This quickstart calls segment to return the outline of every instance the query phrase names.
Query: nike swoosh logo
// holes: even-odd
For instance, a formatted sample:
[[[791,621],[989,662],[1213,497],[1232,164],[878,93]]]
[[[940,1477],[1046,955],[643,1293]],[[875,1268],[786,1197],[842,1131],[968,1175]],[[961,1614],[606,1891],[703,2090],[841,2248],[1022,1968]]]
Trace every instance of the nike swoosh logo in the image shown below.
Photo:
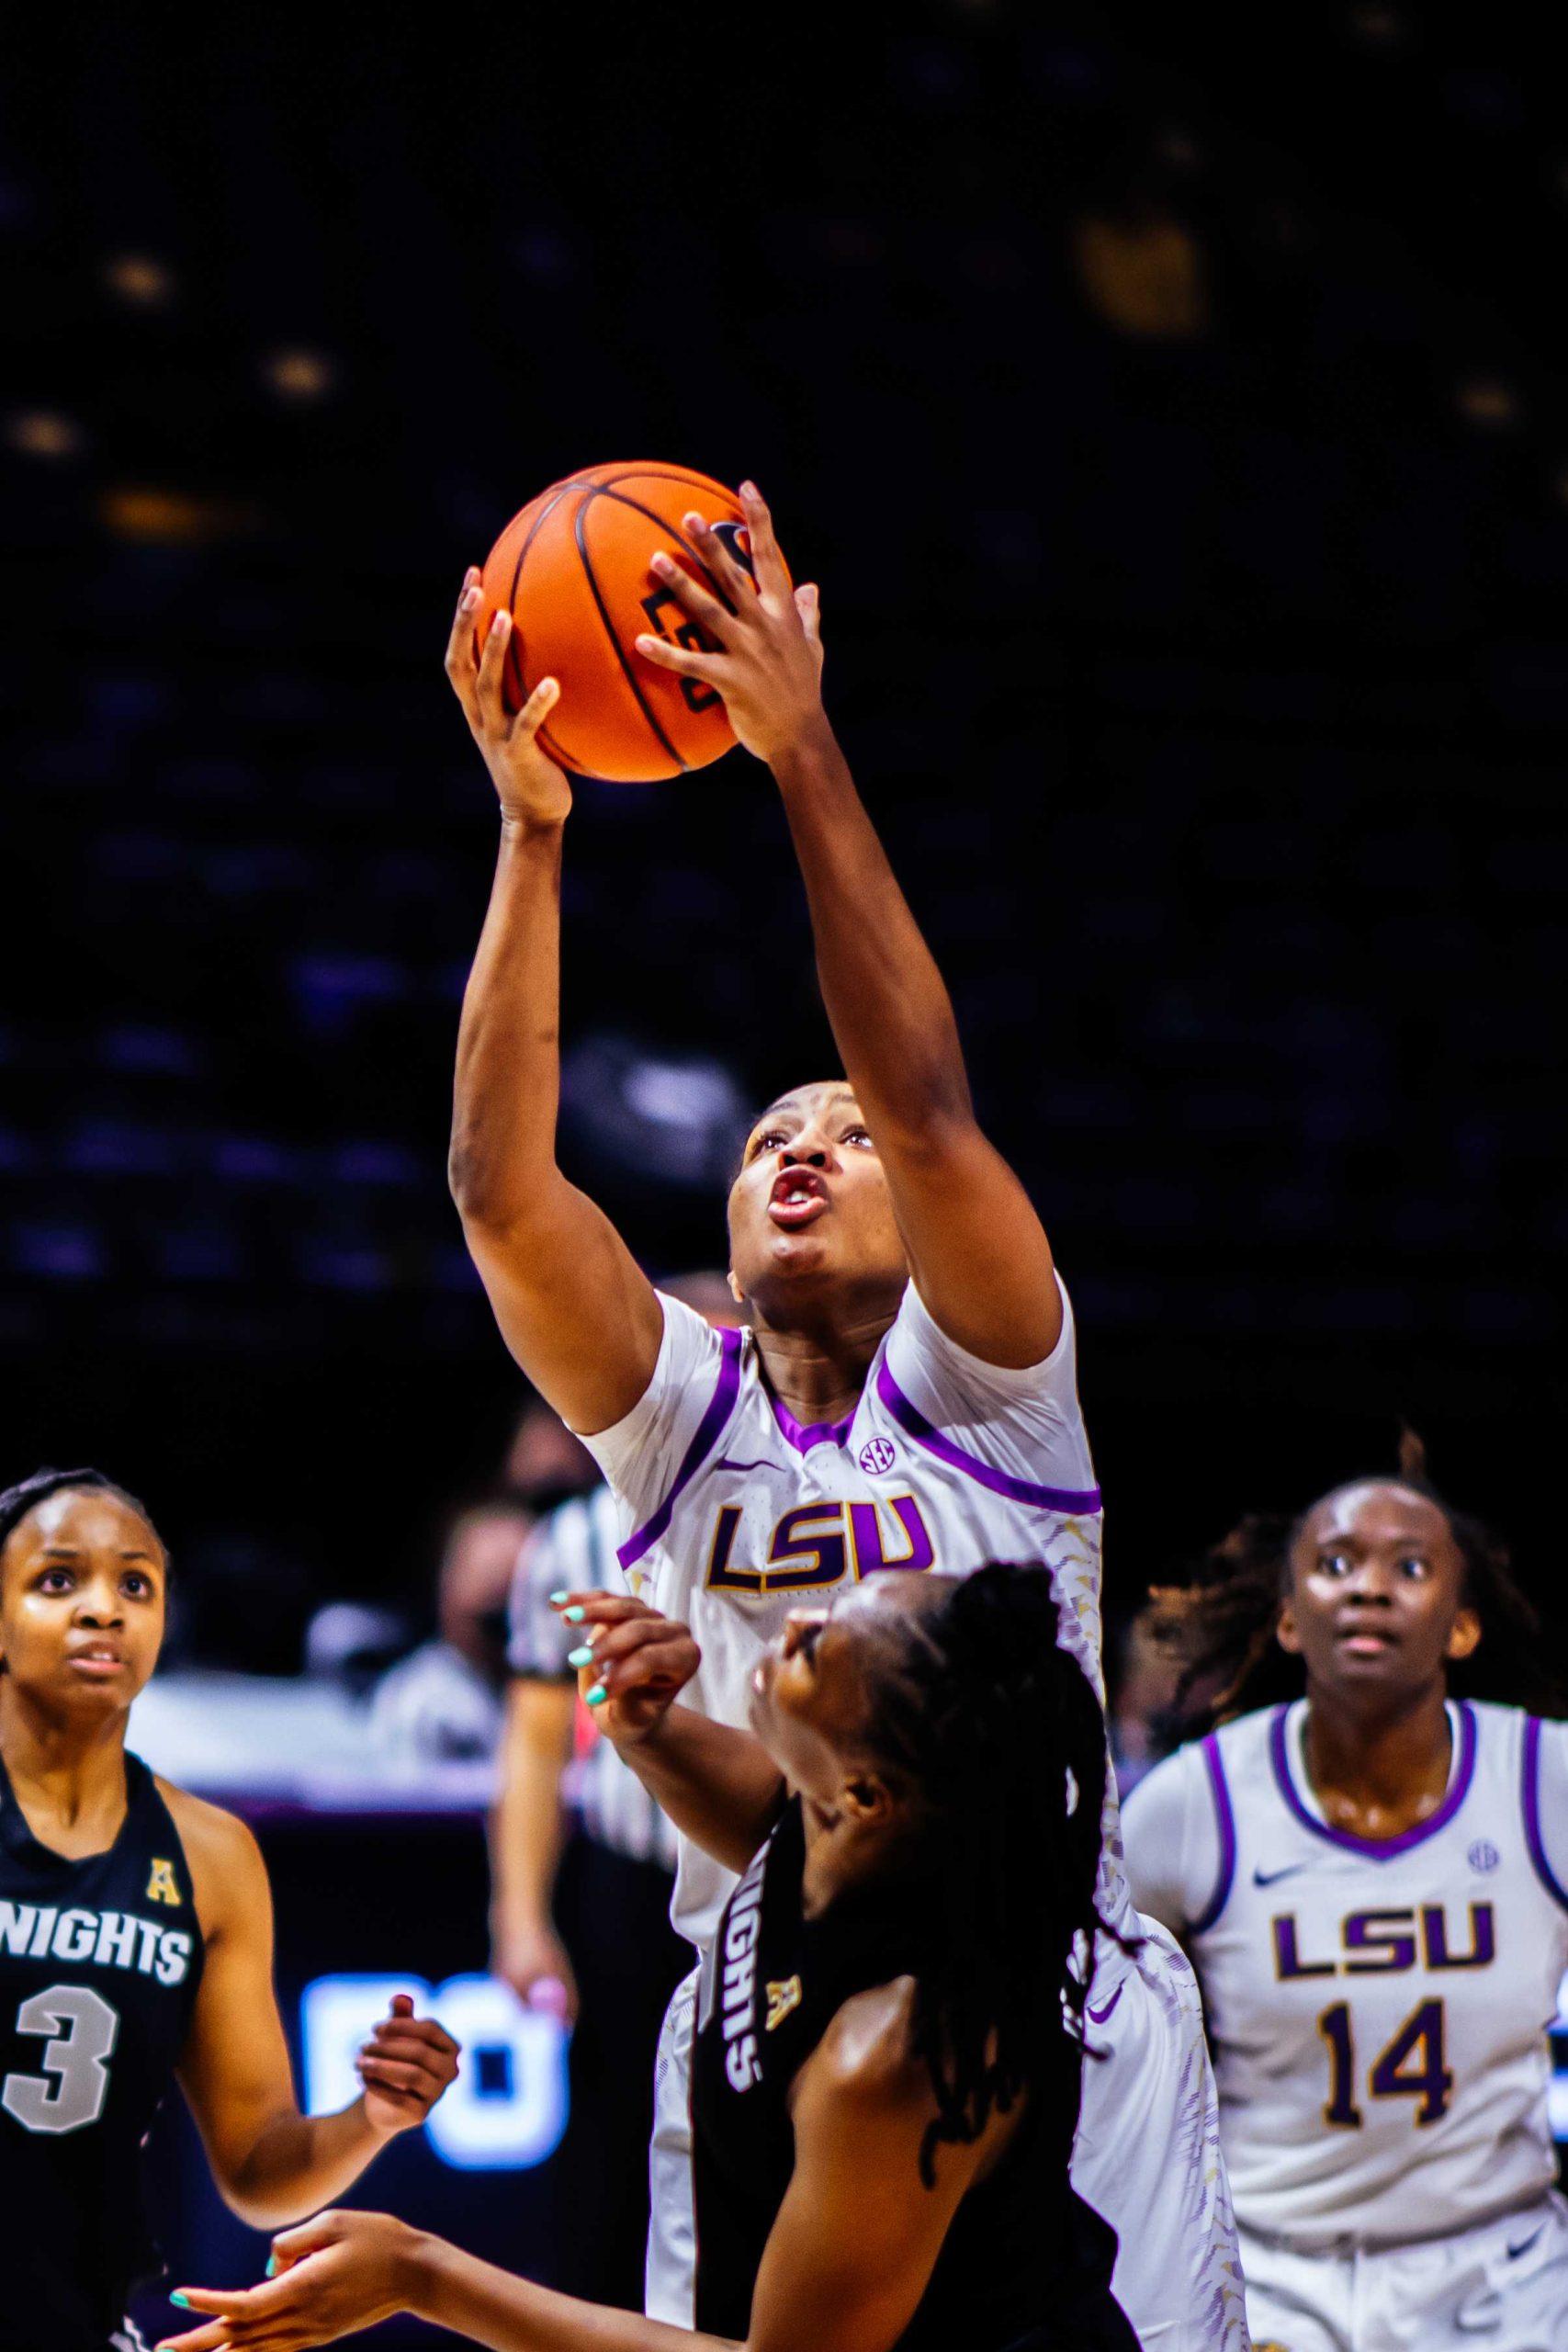
[[[725,1456],[714,1464],[715,1470],[732,1470],[741,1472],[749,1472],[767,1469],[774,1465],[765,1460],[750,1462],[739,1462]]]
[[[1507,2247],[1508,2259],[1518,2259],[1537,2243],[1547,2225],[1543,2222],[1532,2233],[1517,2245],[1510,2244]]]
[[[1124,1984],[1120,1985],[1103,2008],[1099,2010],[1087,2004],[1085,2014],[1091,2022],[1098,2026],[1105,2024],[1117,2006],[1125,1988]]]
[[[1253,1882],[1258,1888],[1266,1887],[1306,1869],[1307,1864],[1298,1863],[1266,1872],[1260,1869],[1254,1868]]]

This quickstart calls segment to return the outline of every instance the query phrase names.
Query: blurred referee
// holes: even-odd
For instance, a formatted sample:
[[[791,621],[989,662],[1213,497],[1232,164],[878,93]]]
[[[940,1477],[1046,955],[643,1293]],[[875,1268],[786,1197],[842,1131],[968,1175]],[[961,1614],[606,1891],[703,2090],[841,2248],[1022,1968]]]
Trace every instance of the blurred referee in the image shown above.
[[[526,2000],[558,2002],[574,2024],[570,2057],[570,2114],[552,2170],[554,2275],[547,2284],[636,2312],[643,2308],[654,2061],[663,2013],[693,1955],[668,1921],[677,1845],[672,1826],[578,1701],[576,1674],[566,1661],[579,1636],[548,1604],[552,1590],[625,1589],[615,1551],[622,1535],[613,1494],[604,1486],[552,1511],[525,1542],[511,1587],[508,1660],[511,1670],[491,1829],[491,1968]],[[717,1325],[739,1321],[722,1276],[705,1273],[661,1285]]]

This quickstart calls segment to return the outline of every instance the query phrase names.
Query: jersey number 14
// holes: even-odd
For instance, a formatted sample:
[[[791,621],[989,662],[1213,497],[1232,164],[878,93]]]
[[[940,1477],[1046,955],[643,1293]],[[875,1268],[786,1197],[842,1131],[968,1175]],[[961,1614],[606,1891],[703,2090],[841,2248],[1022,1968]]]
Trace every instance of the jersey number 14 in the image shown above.
[[[1409,2098],[1417,2101],[1413,2119],[1417,2126],[1435,2122],[1448,2110],[1454,2079],[1446,2064],[1444,2007],[1440,1999],[1424,2000],[1403,2023],[1372,2064],[1368,2086],[1371,2098]],[[1324,2110],[1325,2122],[1342,2128],[1360,2128],[1364,2118],[1356,2101],[1356,2050],[1349,2004],[1338,2001],[1323,2012],[1316,2022],[1329,2052],[1330,2096]]]

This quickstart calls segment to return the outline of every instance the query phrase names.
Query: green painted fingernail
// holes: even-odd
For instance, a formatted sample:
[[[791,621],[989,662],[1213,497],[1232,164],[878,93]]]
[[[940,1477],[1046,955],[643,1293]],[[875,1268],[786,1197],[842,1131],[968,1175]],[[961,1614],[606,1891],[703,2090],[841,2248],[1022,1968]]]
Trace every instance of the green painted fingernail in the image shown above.
[[[594,1653],[591,1645],[584,1645],[569,1653],[567,1663],[574,1668],[580,1668],[593,1662]]]
[[[585,1702],[591,1707],[600,1705],[608,1696],[606,1687],[602,1683],[596,1685],[585,1694]]]
[[[183,2291],[175,2290],[168,2297],[171,2303],[184,2310],[188,2310],[192,2307],[187,2297]]]
[[[566,1588],[548,1594],[548,1600],[552,1605],[558,1605],[565,1602],[570,1598]]]
[[[269,2278],[276,2275],[277,2267],[276,2257],[273,2256],[267,2259],[265,2275]]]
[[[566,1622],[575,1623],[582,1622],[585,1616],[585,1609],[581,1605],[575,1605],[565,1610],[563,1613]]]

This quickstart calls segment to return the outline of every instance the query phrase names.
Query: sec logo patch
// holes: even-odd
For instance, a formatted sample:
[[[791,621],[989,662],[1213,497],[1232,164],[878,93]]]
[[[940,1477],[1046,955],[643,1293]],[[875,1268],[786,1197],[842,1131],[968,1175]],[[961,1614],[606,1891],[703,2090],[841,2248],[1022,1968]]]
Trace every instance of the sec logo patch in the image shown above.
[[[879,1436],[872,1439],[861,1448],[858,1457],[860,1466],[866,1472],[873,1475],[885,1473],[892,1468],[897,1458],[896,1449],[890,1441],[884,1437]]]

